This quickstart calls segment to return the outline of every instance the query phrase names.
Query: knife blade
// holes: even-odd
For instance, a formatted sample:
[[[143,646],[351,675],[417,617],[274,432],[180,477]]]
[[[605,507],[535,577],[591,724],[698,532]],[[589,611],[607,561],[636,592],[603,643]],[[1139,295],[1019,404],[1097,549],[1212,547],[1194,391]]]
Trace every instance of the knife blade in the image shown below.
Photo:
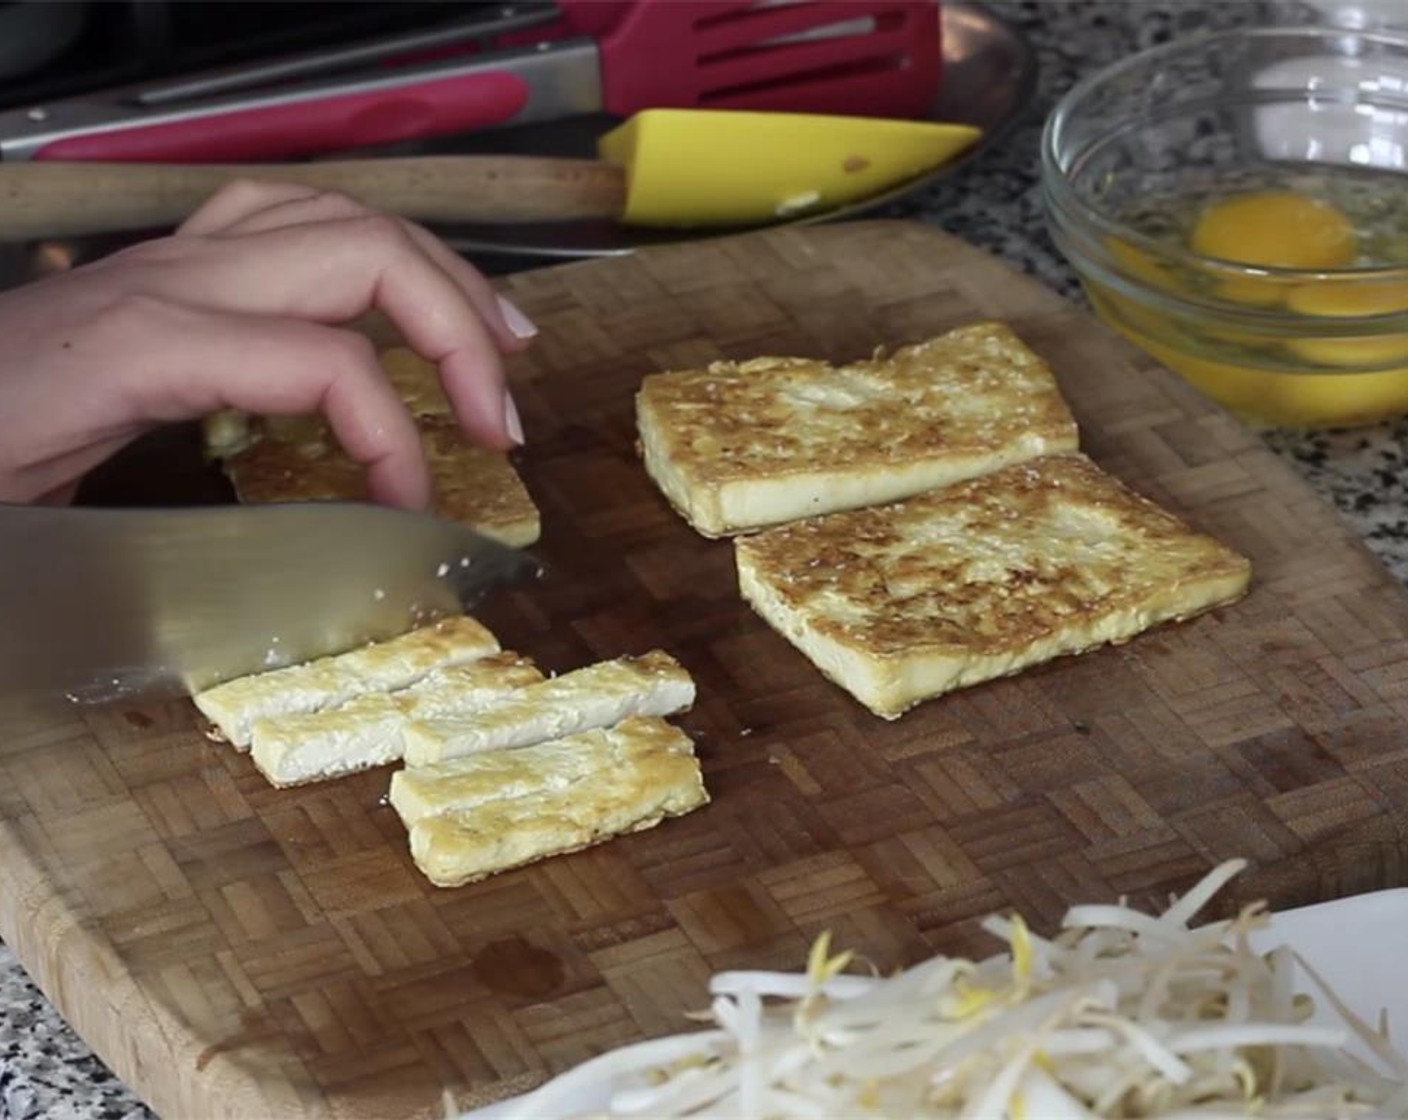
[[[367,503],[311,502],[260,505],[143,509],[0,505],[0,613],[7,633],[0,643],[0,694],[63,694],[72,702],[104,702],[141,696],[184,694],[232,677],[299,662],[400,633],[426,618],[469,609],[494,587],[538,570],[534,558],[451,521]]]

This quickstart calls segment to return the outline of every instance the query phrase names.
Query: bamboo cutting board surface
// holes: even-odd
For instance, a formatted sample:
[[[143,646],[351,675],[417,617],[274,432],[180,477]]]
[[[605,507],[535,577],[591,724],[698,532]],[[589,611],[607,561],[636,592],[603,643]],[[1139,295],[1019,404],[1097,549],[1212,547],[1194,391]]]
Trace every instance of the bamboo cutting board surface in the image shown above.
[[[383,802],[387,770],[287,792],[269,788],[244,757],[204,739],[188,702],[57,714],[7,705],[0,736],[0,931],[63,1013],[126,1081],[166,1117],[325,1116],[374,1119],[440,1116],[445,1088],[462,1104],[503,1097],[612,1045],[684,1028],[714,969],[799,966],[821,930],[887,968],[937,952],[989,953],[974,920],[1009,906],[1049,929],[1068,903],[1128,897],[1152,907],[1226,856],[1248,856],[1255,868],[1234,892],[1282,907],[1407,882],[1403,839],[1408,790],[1408,601],[1390,576],[1296,477],[1235,422],[1068,303],[978,251],[923,226],[882,222],[781,231],[527,273],[507,282],[543,335],[511,372],[530,438],[520,468],[543,513],[545,579],[499,597],[482,616],[511,647],[558,671],[660,645],[695,674],[701,701],[680,723],[696,738],[713,804],[650,831],[457,890],[435,890],[412,867],[401,823]],[[730,545],[696,537],[653,490],[633,452],[632,392],[647,371],[767,353],[853,358],[985,316],[1006,319],[1054,368],[1098,463],[1253,559],[1255,588],[1243,603],[1133,641],[950,696],[888,724],[862,710],[749,612],[736,595]]]

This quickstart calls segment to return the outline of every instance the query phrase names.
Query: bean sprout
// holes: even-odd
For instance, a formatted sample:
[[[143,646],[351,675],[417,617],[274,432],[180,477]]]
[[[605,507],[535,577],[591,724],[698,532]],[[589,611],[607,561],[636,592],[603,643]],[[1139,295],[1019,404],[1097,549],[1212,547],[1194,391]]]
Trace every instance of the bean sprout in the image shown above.
[[[1264,906],[1247,907],[1233,920],[1192,927],[1192,918],[1246,865],[1231,860],[1219,866],[1159,916],[1148,916],[1122,904],[1073,906],[1055,939],[1037,938],[1018,915],[988,918],[983,928],[1006,944],[1006,950],[979,962],[939,956],[891,976],[843,975],[851,954],[832,954],[827,934],[816,941],[804,975],[737,971],[717,975],[711,985],[713,1029],[641,1043],[603,1055],[522,1098],[505,1115],[535,1120],[632,1117],[749,1120],[940,1120],[1089,1120],[1094,1117],[1176,1120],[1408,1117],[1408,1063],[1390,1046],[1384,1030],[1358,1018],[1294,952],[1284,946],[1261,956],[1250,948],[1249,935],[1270,921]],[[1311,987],[1336,1014],[1338,1026],[1310,1024],[1314,1001],[1304,988]],[[610,1085],[605,1108],[583,1110],[588,1085]],[[1369,1049],[1378,1069],[1346,1049],[1355,1040]]]

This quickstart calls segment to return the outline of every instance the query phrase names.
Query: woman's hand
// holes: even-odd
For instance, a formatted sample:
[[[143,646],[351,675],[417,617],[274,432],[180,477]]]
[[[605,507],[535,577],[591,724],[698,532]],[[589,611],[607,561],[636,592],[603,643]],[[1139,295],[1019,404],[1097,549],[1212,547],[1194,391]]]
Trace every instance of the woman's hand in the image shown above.
[[[503,449],[522,442],[522,428],[505,385],[499,353],[523,348],[536,331],[520,311],[498,297],[481,274],[420,226],[369,210],[347,197],[293,185],[240,182],[224,187],[171,236],[146,243],[0,296],[0,501],[66,500],[86,472],[145,431],[161,424],[199,418],[227,407],[259,414],[324,413],[346,452],[366,466],[373,499],[418,508],[430,500],[430,481],[414,422],[381,370],[369,340],[341,325],[375,307],[386,313],[414,349],[438,365],[448,399],[465,430],[484,446]]]

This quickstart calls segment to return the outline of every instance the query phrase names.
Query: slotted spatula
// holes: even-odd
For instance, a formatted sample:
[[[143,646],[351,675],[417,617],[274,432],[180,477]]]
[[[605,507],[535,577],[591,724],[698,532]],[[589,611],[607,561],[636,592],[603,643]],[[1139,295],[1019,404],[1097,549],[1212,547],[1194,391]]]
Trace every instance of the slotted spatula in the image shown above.
[[[919,116],[929,107],[941,80],[939,5],[925,0],[636,0],[602,36],[538,42],[534,47],[379,72],[375,76],[324,80],[191,103],[172,102],[137,89],[0,115],[0,156],[6,159],[177,162],[232,162],[283,158],[600,111],[625,117],[647,108],[725,108],[898,117]]]
[[[932,0],[637,0],[602,41],[603,108],[622,117],[647,108],[693,107],[849,114],[882,117],[912,117],[924,113],[936,94],[941,76],[940,5]]]

